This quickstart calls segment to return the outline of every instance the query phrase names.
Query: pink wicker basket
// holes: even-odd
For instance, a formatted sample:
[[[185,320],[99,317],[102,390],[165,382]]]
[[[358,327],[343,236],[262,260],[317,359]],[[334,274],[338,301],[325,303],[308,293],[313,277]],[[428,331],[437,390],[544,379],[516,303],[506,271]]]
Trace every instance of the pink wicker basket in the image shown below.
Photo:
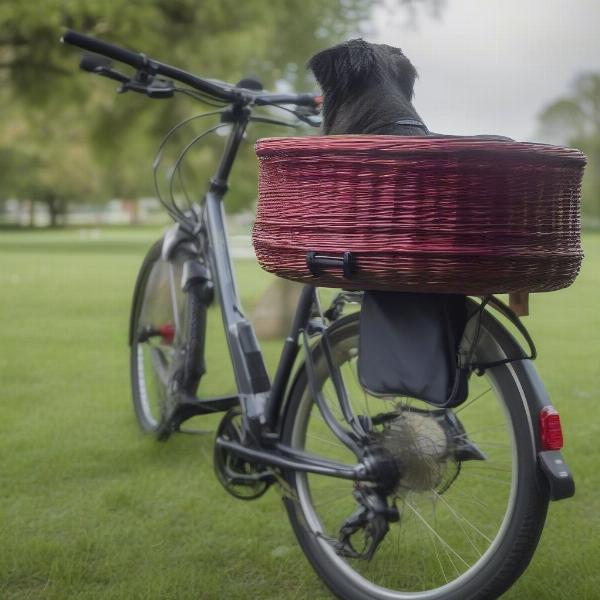
[[[324,136],[300,138],[273,138],[261,140],[255,145],[260,164],[259,201],[252,242],[262,268],[288,279],[330,287],[472,294],[551,291],[570,285],[576,277],[583,257],[580,242],[580,188],[586,158],[580,151],[547,145],[465,138],[374,136]]]

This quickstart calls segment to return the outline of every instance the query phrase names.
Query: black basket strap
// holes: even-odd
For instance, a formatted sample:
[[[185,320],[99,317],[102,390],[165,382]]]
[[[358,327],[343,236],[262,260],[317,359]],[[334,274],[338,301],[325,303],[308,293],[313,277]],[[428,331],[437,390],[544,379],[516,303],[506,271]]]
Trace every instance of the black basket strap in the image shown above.
[[[323,270],[328,268],[337,267],[341,268],[344,278],[351,279],[357,268],[355,256],[350,251],[343,252],[341,256],[333,256],[320,253],[314,251],[306,252],[306,260],[307,268],[314,277],[321,275]]]

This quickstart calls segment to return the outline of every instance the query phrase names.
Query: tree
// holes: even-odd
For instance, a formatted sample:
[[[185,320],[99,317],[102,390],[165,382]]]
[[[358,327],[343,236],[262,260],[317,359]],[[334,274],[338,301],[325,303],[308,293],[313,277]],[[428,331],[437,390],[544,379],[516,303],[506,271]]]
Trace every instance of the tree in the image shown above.
[[[116,98],[113,85],[76,72],[76,51],[58,44],[59,33],[68,26],[128,47],[202,75],[233,81],[248,75],[258,76],[269,90],[284,82],[292,89],[312,89],[313,83],[304,65],[308,57],[320,49],[350,36],[356,36],[374,8],[387,0],[305,0],[301,3],[289,2],[222,0],[55,0],[40,2],[4,0],[0,7],[0,88],[7,91],[10,103],[21,110],[21,117],[33,130],[34,122],[55,120],[61,112],[70,115],[64,133],[55,129],[53,135],[84,138],[91,146],[90,160],[83,152],[70,158],[96,168],[96,179],[102,180],[106,193],[105,198],[142,196],[152,192],[148,166],[159,139],[172,124],[199,109],[190,102],[151,102],[134,94]],[[256,164],[252,151],[241,153],[233,175],[242,192],[235,199],[235,209],[249,206],[254,201]],[[198,182],[209,175],[220,152],[220,139],[203,146],[194,172]],[[443,0],[400,0],[399,11],[415,6],[439,7]],[[68,196],[74,197],[79,193],[74,185]],[[0,124],[8,122],[6,114],[1,113]],[[6,147],[17,153],[16,146],[10,143]],[[29,178],[38,177],[34,169]]]
[[[571,94],[555,101],[548,105],[539,115],[540,132],[541,138],[553,143],[565,144],[579,148],[586,153],[588,160],[583,185],[583,213],[588,217],[592,217],[597,221],[600,217],[600,74],[592,73],[587,73],[579,76],[573,84]]]
[[[159,139],[172,124],[199,109],[190,102],[153,102],[134,94],[116,98],[113,85],[76,72],[77,51],[58,45],[59,33],[67,26],[131,48],[205,76],[235,81],[248,74],[258,75],[269,88],[284,80],[292,87],[306,88],[311,86],[303,66],[306,58],[321,47],[358,31],[358,24],[368,16],[371,3],[367,0],[304,0],[301,6],[286,2],[225,0],[201,2],[194,0],[46,0],[42,3],[5,0],[0,8],[0,86],[6,91],[13,116],[0,115],[0,122],[8,130],[16,112],[27,134],[17,138],[3,135],[5,153],[21,153],[20,141],[25,140],[29,165],[27,181],[17,186],[20,195],[27,193],[45,200],[51,208],[85,192],[88,198],[91,190],[81,186],[76,176],[85,172],[84,182],[102,181],[106,197],[134,198],[152,193],[149,164]],[[202,152],[203,162],[195,172],[195,180],[206,179],[214,167],[223,141],[211,140]],[[236,198],[239,208],[253,203],[256,187],[250,176],[239,179],[246,191]],[[247,174],[256,172],[254,156],[247,151],[236,166],[236,171]],[[53,173],[68,174],[67,163],[73,174],[58,181],[53,194],[48,195]],[[75,153],[73,144],[75,139],[88,144],[91,151],[82,146]],[[16,162],[5,157],[4,168]],[[59,151],[47,152],[55,142]],[[7,195],[8,187],[3,186],[0,195]]]
[[[9,197],[43,203],[47,206],[52,226],[57,224],[59,216],[65,213],[68,201],[88,201],[100,195],[100,179],[84,127],[73,127],[73,120],[80,111],[70,107],[48,118],[41,112],[24,112],[19,104],[8,104],[3,116],[6,122],[0,133],[0,197],[5,199]]]

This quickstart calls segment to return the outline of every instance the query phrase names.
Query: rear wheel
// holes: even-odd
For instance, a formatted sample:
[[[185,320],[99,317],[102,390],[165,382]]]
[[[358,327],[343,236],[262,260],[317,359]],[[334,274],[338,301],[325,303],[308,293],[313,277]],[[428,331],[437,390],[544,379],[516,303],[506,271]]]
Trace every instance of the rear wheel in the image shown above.
[[[340,370],[356,414],[363,415],[373,423],[370,436],[373,446],[393,458],[399,472],[392,491],[386,493],[388,506],[397,508],[399,521],[388,523],[390,529],[370,558],[360,554],[362,548],[368,547],[374,528],[358,528],[344,544],[341,528],[359,507],[357,496],[368,485],[312,474],[290,472],[287,476],[292,492],[285,500],[293,530],[313,567],[337,596],[352,599],[452,599],[495,598],[505,591],[525,569],[531,559],[543,527],[549,496],[539,481],[523,388],[509,364],[489,370],[483,377],[472,377],[469,399],[454,411],[437,411],[416,399],[373,397],[362,389],[357,378],[358,320],[354,315],[335,324],[330,331],[333,357]],[[352,465],[357,458],[335,437],[324,422],[310,392],[305,373],[301,372],[293,387],[283,429],[283,441],[293,447]],[[346,428],[319,344],[313,350],[317,381],[330,408]],[[478,360],[498,359],[499,346],[483,324]],[[465,452],[465,441],[472,443],[471,449]],[[456,422],[450,427],[446,419]]]
[[[198,319],[202,311],[207,311],[195,292],[185,293],[180,289],[184,262],[191,256],[183,250],[177,251],[171,260],[165,261],[161,259],[162,239],[153,245],[142,264],[135,287],[132,310],[131,332],[130,368],[133,404],[140,428],[146,432],[155,434],[161,439],[168,437],[173,429],[168,417],[174,406],[173,398],[179,393],[195,395],[203,369],[202,358],[203,346],[203,323]]]

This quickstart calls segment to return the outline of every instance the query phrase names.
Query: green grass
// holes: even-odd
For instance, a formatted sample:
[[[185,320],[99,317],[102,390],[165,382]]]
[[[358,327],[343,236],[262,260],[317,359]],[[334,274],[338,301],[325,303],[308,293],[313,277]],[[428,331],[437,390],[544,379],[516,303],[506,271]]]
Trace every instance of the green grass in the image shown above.
[[[212,436],[177,436],[162,445],[138,433],[129,398],[126,333],[132,285],[146,248],[160,232],[149,230],[109,229],[97,239],[88,231],[0,233],[0,391],[0,598],[283,598],[314,599],[330,597],[297,547],[278,496],[273,490],[255,503],[238,502],[221,489],[212,472]],[[586,257],[582,274],[572,289],[532,297],[532,316],[525,320],[541,352],[536,365],[562,418],[565,435],[565,456],[575,476],[577,491],[575,498],[551,505],[547,525],[532,565],[505,597],[516,599],[597,598],[600,587],[600,475],[598,397],[600,386],[600,235],[588,233],[585,238]],[[207,392],[227,391],[234,388],[219,322],[212,320],[209,338]],[[236,264],[245,307],[249,310],[272,279],[248,260]],[[278,343],[263,344],[271,369],[278,357]]]

